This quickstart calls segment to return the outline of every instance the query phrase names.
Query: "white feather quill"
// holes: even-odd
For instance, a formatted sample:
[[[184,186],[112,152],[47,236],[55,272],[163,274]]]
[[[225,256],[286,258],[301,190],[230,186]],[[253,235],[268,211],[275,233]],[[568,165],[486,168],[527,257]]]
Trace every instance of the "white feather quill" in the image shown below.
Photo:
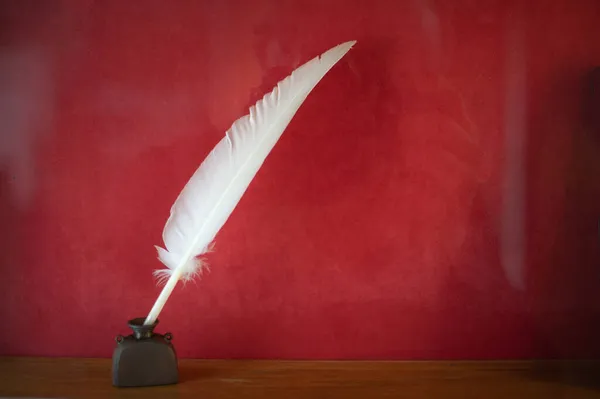
[[[292,74],[277,84],[275,88],[249,109],[249,114],[236,121],[195,172],[175,201],[163,232],[163,239],[166,249],[157,247],[158,257],[167,269],[155,272],[168,280],[146,319],[145,324],[154,323],[177,283],[181,279],[187,280],[202,272],[203,262],[197,257],[210,251],[211,243],[234,209],[266,158],[301,105],[313,89],[331,68],[348,52],[356,41],[352,41],[338,45],[296,69]]]

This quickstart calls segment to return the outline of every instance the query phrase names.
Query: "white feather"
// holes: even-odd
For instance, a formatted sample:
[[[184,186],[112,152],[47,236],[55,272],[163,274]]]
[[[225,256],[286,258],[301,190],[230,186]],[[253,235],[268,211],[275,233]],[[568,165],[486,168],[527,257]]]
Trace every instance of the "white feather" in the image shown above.
[[[184,188],[171,208],[171,213],[163,232],[163,239],[166,249],[157,247],[159,260],[168,268],[155,273],[163,278],[169,279],[146,319],[145,324],[154,323],[179,279],[187,280],[202,272],[204,262],[197,257],[209,251],[211,243],[234,209],[266,158],[299,108],[312,90],[331,68],[348,52],[356,41],[351,41],[336,46],[298,68],[253,106],[249,109],[249,114],[236,121],[195,172]]]

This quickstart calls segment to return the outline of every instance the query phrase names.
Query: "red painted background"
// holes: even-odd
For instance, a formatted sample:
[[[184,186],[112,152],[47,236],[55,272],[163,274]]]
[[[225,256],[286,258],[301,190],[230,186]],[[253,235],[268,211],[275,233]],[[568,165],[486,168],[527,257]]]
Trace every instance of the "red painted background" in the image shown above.
[[[127,333],[126,320],[146,315],[159,292],[151,272],[160,265],[154,256],[170,207],[185,182],[235,119],[297,66],[338,43],[356,39],[358,44],[325,78],[301,108],[219,236],[210,258],[211,271],[198,282],[178,287],[160,316],[159,332],[172,331],[181,357],[328,358],[479,358],[600,356],[600,259],[598,225],[600,206],[600,132],[584,118],[584,109],[595,109],[585,98],[585,75],[600,62],[600,5],[599,1],[509,2],[503,0],[325,1],[29,1],[4,2],[1,12],[0,61],[1,199],[0,354],[110,357],[116,334]]]

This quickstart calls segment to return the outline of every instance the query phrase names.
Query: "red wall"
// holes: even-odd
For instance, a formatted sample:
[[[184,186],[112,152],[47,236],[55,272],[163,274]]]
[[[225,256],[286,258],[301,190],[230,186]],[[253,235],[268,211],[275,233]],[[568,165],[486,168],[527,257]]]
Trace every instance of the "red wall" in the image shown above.
[[[600,259],[598,225],[600,206],[599,131],[583,120],[584,98],[584,76],[600,62],[600,1],[415,1],[27,1],[4,4],[0,12],[1,223],[0,354],[110,357],[116,334],[127,333],[126,320],[146,315],[159,292],[151,273],[160,266],[154,254],[170,207],[185,182],[235,119],[297,66],[339,42],[356,39],[358,44],[326,77],[301,108],[219,236],[210,258],[211,272],[195,283],[177,288],[160,317],[159,332],[172,331],[181,357],[332,358],[479,358],[600,356]]]

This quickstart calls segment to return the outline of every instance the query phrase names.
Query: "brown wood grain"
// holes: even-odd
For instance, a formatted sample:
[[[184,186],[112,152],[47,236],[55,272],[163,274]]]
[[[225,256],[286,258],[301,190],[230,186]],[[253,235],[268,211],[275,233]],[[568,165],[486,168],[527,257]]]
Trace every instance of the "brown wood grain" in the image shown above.
[[[532,361],[452,362],[378,362],[250,361],[180,360],[181,383],[172,386],[140,388],[116,388],[111,385],[111,363],[109,359],[0,358],[0,397],[121,398],[315,398],[512,398],[600,398],[599,362],[536,362]]]

